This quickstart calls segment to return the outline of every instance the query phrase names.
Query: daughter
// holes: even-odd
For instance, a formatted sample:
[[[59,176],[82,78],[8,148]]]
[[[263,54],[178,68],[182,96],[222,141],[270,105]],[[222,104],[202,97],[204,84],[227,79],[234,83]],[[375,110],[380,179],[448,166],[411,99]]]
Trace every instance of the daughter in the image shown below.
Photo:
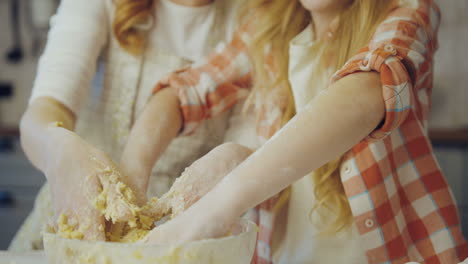
[[[245,23],[230,44],[211,55],[207,63],[173,74],[156,86],[152,97],[142,115],[148,121],[152,115],[180,113],[166,129],[181,129],[181,134],[191,134],[200,123],[228,109],[248,95],[246,106],[255,109],[257,135],[265,143],[195,204],[171,221],[153,230],[148,239],[149,243],[181,242],[223,235],[238,217],[251,208],[256,207],[260,229],[253,263],[406,263],[410,261],[429,263],[456,263],[468,256],[468,245],[461,233],[457,209],[449,188],[434,156],[427,134],[427,126],[433,77],[433,59],[437,46],[437,31],[439,24],[439,10],[433,0],[390,1],[386,0],[249,0],[244,2],[242,17]],[[144,129],[159,135],[158,122],[138,122],[131,137],[138,137]],[[164,145],[164,141],[150,138],[151,143],[139,149],[143,152],[151,152],[155,145]]]

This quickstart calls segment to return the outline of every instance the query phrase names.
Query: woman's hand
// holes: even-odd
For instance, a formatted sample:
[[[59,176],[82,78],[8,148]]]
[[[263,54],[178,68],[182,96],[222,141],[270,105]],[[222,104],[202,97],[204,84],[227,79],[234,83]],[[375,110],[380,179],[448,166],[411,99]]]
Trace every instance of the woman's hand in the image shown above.
[[[104,213],[108,208],[112,208],[112,213],[106,213],[109,218],[114,221],[124,221],[132,217],[127,198],[121,190],[122,188],[118,186],[119,174],[116,167],[109,157],[83,140],[73,132],[60,127],[49,127],[49,133],[50,139],[44,151],[48,156],[44,167],[44,171],[50,185],[56,218],[61,218],[61,226],[56,227],[60,235],[67,236],[62,232],[73,231],[78,231],[73,238],[82,238],[90,240],[105,240],[105,224]],[[62,215],[66,216],[65,221]]]

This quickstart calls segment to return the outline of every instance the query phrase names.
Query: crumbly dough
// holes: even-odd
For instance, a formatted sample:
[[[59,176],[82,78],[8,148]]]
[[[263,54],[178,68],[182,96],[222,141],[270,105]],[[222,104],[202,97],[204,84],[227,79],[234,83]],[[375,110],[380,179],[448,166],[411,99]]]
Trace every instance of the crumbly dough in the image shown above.
[[[69,221],[68,217],[64,214],[61,214],[58,220],[58,224],[57,225],[58,229],[57,234],[65,238],[76,239],[82,239],[84,236],[85,226],[81,225],[78,229],[76,228],[78,223]]]
[[[136,198],[133,192],[122,180],[122,176],[114,168],[100,164],[102,168],[98,176],[103,187],[99,195],[90,199],[93,205],[102,213],[106,220],[106,226],[101,228],[105,231],[106,241],[131,243],[142,240],[154,226],[155,222],[167,216],[173,218],[184,211],[196,202],[252,153],[251,149],[235,144],[224,144],[214,149],[209,153],[189,166],[174,183],[168,192],[159,199],[154,197],[144,206],[137,206]],[[58,233],[61,237],[82,239],[87,226],[80,223],[79,227],[70,224],[65,217],[60,217],[58,225]],[[123,218],[127,221],[118,221]],[[94,159],[98,164],[100,160]]]
[[[216,263],[231,264],[250,263],[255,247],[257,229],[254,223],[245,221],[225,237],[218,239],[208,239],[180,245],[142,245],[134,242],[141,241],[154,226],[154,222],[166,216],[174,217],[188,208],[216,185],[219,181],[248,156],[252,152],[230,145],[216,148],[207,155],[193,164],[178,178],[169,191],[159,199],[154,197],[144,206],[140,207],[136,206],[135,197],[130,189],[121,181],[121,177],[110,168],[104,168],[99,176],[103,187],[102,192],[90,200],[107,220],[105,226],[100,227],[100,231],[105,232],[107,241],[123,243],[109,243],[97,241],[82,241],[83,234],[89,226],[84,223],[77,224],[64,216],[59,219],[58,228],[52,232],[44,232],[44,243],[49,263],[54,264],[71,263],[82,264],[86,263],[103,264],[130,264],[135,263],[142,264],[149,263],[169,264],[182,263],[186,264],[205,263]],[[116,221],[124,216],[126,221]],[[71,238],[77,239],[63,239],[62,237]]]
[[[140,207],[136,204],[136,198],[132,190],[126,184],[121,181],[121,176],[113,167],[105,167],[98,175],[103,186],[102,190],[98,196],[89,199],[92,204],[105,218],[105,226],[100,226],[99,230],[105,232],[106,241],[131,243],[136,242],[144,238],[154,226],[154,222],[158,220],[159,216],[155,214],[150,216],[147,209],[158,202],[157,198],[152,198],[147,205]],[[84,239],[84,233],[88,230],[90,225],[85,223],[78,223],[75,219],[67,217],[64,213],[58,217],[55,233],[64,238],[79,239]],[[118,221],[123,218],[127,220],[124,221]]]

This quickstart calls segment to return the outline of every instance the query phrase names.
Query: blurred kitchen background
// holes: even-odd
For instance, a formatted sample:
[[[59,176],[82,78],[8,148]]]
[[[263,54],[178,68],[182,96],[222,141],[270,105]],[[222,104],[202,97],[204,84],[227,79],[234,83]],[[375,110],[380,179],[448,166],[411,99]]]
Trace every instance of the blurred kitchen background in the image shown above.
[[[24,156],[18,141],[18,123],[27,105],[35,74],[38,58],[45,43],[50,16],[54,13],[59,0],[0,0],[0,250],[5,250],[16,231],[33,206],[34,198],[45,179],[43,175],[32,167]],[[438,0],[443,14],[442,26],[439,34],[440,48],[436,58],[436,74],[431,123],[431,137],[436,150],[436,154],[452,188],[461,212],[461,217],[464,224],[464,233],[468,238],[468,190],[468,154],[468,17],[468,1],[456,0]]]

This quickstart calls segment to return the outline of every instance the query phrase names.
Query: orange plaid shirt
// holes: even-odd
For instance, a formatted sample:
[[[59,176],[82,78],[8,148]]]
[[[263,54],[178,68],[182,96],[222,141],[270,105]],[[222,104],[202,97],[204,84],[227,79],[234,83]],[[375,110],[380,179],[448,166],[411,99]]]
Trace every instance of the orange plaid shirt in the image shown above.
[[[379,26],[369,44],[353,57],[333,77],[333,82],[353,73],[363,71],[374,71],[380,73],[386,109],[386,114],[382,123],[376,130],[347,152],[341,168],[341,178],[369,264],[418,262],[450,264],[459,262],[468,257],[468,245],[462,234],[456,204],[448,185],[434,155],[427,131],[433,81],[433,60],[437,45],[437,33],[440,21],[440,12],[433,0],[409,0],[393,10]],[[249,93],[251,67],[247,51],[249,36],[244,29],[240,29],[230,44],[216,50],[204,64],[172,74],[167,80],[156,85],[155,92],[170,85],[178,90],[184,121],[184,133],[191,133],[199,123],[230,108]],[[278,194],[258,206],[258,223],[260,228],[255,256],[252,263],[271,263],[271,244],[275,216],[272,209],[278,200]],[[257,130],[260,137],[268,138],[281,128],[280,118],[285,108],[273,95],[258,116]]]

